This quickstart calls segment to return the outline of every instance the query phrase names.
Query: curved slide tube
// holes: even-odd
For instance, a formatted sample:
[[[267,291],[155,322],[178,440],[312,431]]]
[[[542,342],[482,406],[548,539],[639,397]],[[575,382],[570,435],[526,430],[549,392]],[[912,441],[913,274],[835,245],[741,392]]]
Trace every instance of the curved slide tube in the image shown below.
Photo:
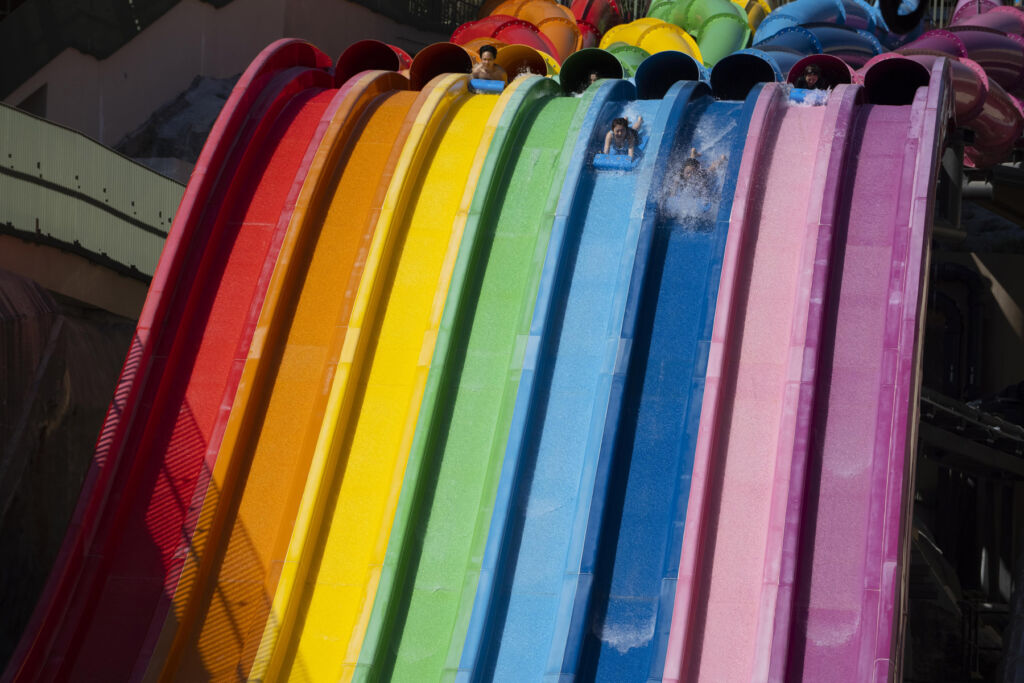
[[[832,87],[855,83],[856,75],[846,62],[837,57],[830,55],[809,55],[797,61],[788,72],[787,82],[795,85],[806,67],[812,64],[818,66],[821,71],[822,76]]]
[[[587,89],[590,84],[589,75],[595,71],[602,79],[617,79],[623,77],[622,63],[610,53],[598,48],[586,48],[571,55],[562,66],[559,76],[560,85],[566,94],[580,93]]]
[[[745,102],[716,102],[707,96],[693,101],[683,117],[674,140],[663,145],[658,161],[662,191],[649,196],[648,214],[655,217],[641,228],[637,258],[631,278],[620,348],[629,349],[628,358],[615,368],[606,420],[580,572],[593,580],[582,584],[573,609],[563,671],[574,672],[585,680],[620,681],[659,680],[664,666],[694,450],[716,295],[736,176],[751,114],[760,89],[753,89]],[[678,182],[681,162],[697,147],[706,161],[728,158],[728,168],[723,168],[724,186],[709,198]]]
[[[633,78],[637,69],[651,54],[641,48],[623,43],[615,43],[605,48],[605,49],[617,59],[622,66],[624,77],[629,78]]]
[[[407,91],[408,81],[396,73],[371,71],[344,84],[335,96],[335,111],[325,112],[327,128],[299,196],[257,326],[258,343],[249,350],[201,516],[206,522],[185,551],[198,567],[187,570],[175,596],[175,615],[165,629],[174,639],[166,656],[157,649],[151,658],[150,669],[163,669],[164,677],[188,680],[232,677],[251,668],[276,586],[276,568],[284,561],[288,530],[294,518],[327,402],[326,388],[337,367],[355,291],[363,269],[360,257],[370,243],[377,216],[403,143],[426,95]]]
[[[963,105],[958,105],[958,113],[976,100],[980,87],[983,94],[980,111],[973,116],[964,116],[957,119],[957,124],[968,128],[975,132],[975,142],[964,150],[967,162],[977,167],[989,166],[1005,159],[1008,152],[1024,131],[1024,117],[1019,106],[999,84],[989,78],[985,70],[975,62],[966,57],[967,49],[958,35],[947,31],[930,31],[898,51],[903,55],[916,60],[930,68],[937,56],[945,55],[962,66],[953,66],[954,98],[958,103],[967,100]],[[964,66],[975,73],[976,78],[965,72]]]
[[[606,49],[617,43],[622,43],[640,48],[651,54],[666,51],[677,51],[686,53],[699,61],[703,61],[700,50],[695,40],[684,29],[656,18],[642,18],[626,24],[621,24],[612,28],[602,36],[600,47]]]
[[[784,78],[784,74],[772,55],[756,49],[746,49],[728,56],[719,62],[711,71],[710,82],[716,98],[730,100],[743,100],[755,85],[762,83],[781,82]]]
[[[351,45],[342,52],[335,64],[334,72],[335,82],[340,84],[344,83],[353,76],[365,70],[375,70],[398,71],[411,67],[411,59],[400,49],[376,40],[360,40]]]
[[[708,83],[709,75],[703,66],[690,56],[679,52],[668,51],[658,53],[647,58],[638,68],[634,78],[634,82],[637,88],[637,94],[640,99],[661,99],[674,83],[681,80],[693,81],[700,80]]]
[[[399,160],[372,239],[343,344],[343,355],[335,374],[272,609],[250,679],[258,680],[300,677],[315,680],[334,680],[352,675],[370,613],[427,372],[441,310],[470,201],[497,119],[523,79],[509,86],[501,96],[469,94],[467,76],[448,74],[435,79]]]
[[[782,529],[774,523],[785,506],[793,451],[803,443],[795,403],[802,385],[802,360],[817,345],[807,326],[821,222],[824,184],[830,159],[843,151],[848,106],[841,87],[824,107],[791,105],[783,87],[769,86],[762,91],[747,140],[737,186],[718,295],[710,360],[707,370],[670,640],[664,675],[665,681],[767,680],[771,651],[770,633],[778,597]],[[804,221],[793,227],[793,216],[805,216]]]
[[[551,54],[561,62],[580,47],[581,36],[575,17],[570,9],[551,0],[506,0],[493,9],[491,13],[510,15],[534,25],[540,33],[547,37],[556,50]]]
[[[751,30],[745,10],[729,0],[665,0],[652,4],[648,12],[648,17],[660,19],[680,27],[695,38],[705,65],[712,67],[723,57],[747,46],[751,35]]]
[[[571,9],[578,23],[585,22],[595,28],[599,34],[603,34],[615,25],[623,22],[622,13],[615,0],[572,0]]]
[[[563,188],[535,309],[480,581],[460,670],[460,679],[535,680],[561,673],[570,613],[579,582],[588,580],[578,573],[584,533],[589,512],[601,430],[616,362],[627,288],[641,223],[654,218],[645,212],[656,163],[656,152],[642,156],[633,172],[598,172],[589,164],[614,116],[645,116],[651,150],[662,148],[667,128],[690,99],[698,84],[676,84],[663,101],[624,102],[635,94],[633,86],[619,80],[599,87],[607,102],[594,101],[573,154],[573,166]]]
[[[234,359],[245,356],[294,199],[310,162],[306,146],[315,146],[322,114],[331,101],[333,85],[328,58],[307,43],[285,40],[270,45],[242,76],[218,118],[194,172],[162,254],[113,402],[100,435],[94,460],[55,569],[19,647],[8,666],[8,676],[24,680],[57,680],[70,676],[100,680],[126,680],[140,672],[163,621],[184,560],[176,551],[182,538],[190,538],[197,522],[193,497],[203,495],[240,374]]]
[[[439,75],[449,73],[471,73],[473,64],[472,59],[464,49],[451,43],[440,42],[432,44],[419,51],[413,59],[408,74],[410,89],[419,91],[426,89],[427,84]]]
[[[523,45],[507,45],[498,49],[498,53],[495,62],[504,68],[510,82],[521,75],[532,74],[543,76],[548,73],[548,65],[541,53],[534,49]]]
[[[439,680],[456,672],[466,634],[519,379],[523,350],[517,341],[527,336],[558,196],[584,116],[598,89],[590,89],[581,97],[561,97],[561,89],[549,79],[538,79],[520,88],[521,103],[511,102],[498,126],[470,212],[445,307],[379,587],[355,678],[371,680]]]
[[[494,15],[461,25],[452,33],[451,42],[462,46],[476,59],[479,48],[488,43],[500,49],[503,45],[521,45],[533,48],[554,58],[558,56],[558,49],[552,41],[531,23],[506,15]]]
[[[930,213],[946,127],[953,106],[942,64],[935,65],[929,87],[918,88],[910,106],[859,108],[847,135],[849,147],[837,203],[848,208],[836,216],[830,272],[815,281],[820,304],[814,311],[820,355],[814,389],[804,374],[797,411],[809,420],[806,442],[793,461],[792,484],[785,513],[776,528],[785,529],[781,592],[789,594],[790,614],[780,601],[774,632],[771,680],[880,681],[899,676],[893,632],[899,624],[900,587],[909,569],[902,544],[909,536],[918,379]],[[865,434],[862,446],[851,449],[850,434]]]

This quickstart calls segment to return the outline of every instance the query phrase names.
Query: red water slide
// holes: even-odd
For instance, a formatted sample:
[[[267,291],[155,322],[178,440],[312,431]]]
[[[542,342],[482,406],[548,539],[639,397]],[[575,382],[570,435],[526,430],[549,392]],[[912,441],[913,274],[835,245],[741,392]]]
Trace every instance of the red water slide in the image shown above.
[[[139,675],[166,613],[185,558],[175,550],[191,537],[216,453],[280,243],[318,135],[323,134],[322,117],[335,91],[330,59],[311,45],[297,40],[280,40],[267,47],[242,76],[215,123],[172,225],[65,541],[36,610],[4,674],[4,680],[37,681],[80,680],[128,680]]]

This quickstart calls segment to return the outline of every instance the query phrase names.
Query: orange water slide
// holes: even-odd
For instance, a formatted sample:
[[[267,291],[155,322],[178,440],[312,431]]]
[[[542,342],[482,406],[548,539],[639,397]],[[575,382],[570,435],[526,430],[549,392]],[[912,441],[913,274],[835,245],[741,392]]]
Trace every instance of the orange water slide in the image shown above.
[[[250,668],[269,615],[271,602],[327,398],[326,390],[342,353],[342,341],[376,219],[400,151],[421,102],[404,77],[394,72],[368,71],[354,77],[338,91],[337,106],[296,205],[249,352],[201,515],[208,522],[192,543],[194,555],[177,588],[173,609],[150,664],[149,678],[167,680],[234,680]]]

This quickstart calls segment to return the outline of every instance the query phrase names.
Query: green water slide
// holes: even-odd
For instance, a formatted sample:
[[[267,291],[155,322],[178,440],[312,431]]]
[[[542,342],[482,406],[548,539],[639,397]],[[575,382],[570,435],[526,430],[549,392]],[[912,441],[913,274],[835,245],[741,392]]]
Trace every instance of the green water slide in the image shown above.
[[[705,64],[710,67],[726,56],[747,46],[751,32],[746,11],[739,5],[729,0],[657,0],[652,3],[648,12],[648,17],[660,19],[680,27],[689,33],[696,40]]]
[[[473,603],[538,286],[558,197],[583,118],[597,90],[591,87],[582,97],[566,97],[551,79],[539,78],[522,89],[523,105],[510,103],[493,139],[472,204],[445,307],[374,606],[355,676],[356,680],[434,680],[455,677]]]

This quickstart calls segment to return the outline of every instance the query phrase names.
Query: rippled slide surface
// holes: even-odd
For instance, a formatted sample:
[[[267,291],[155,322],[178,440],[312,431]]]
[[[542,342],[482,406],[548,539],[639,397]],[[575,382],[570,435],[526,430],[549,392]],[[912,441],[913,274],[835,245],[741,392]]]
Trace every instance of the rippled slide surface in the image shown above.
[[[560,188],[584,117],[596,88],[579,98],[565,97],[553,81],[541,78],[524,85],[501,119],[474,198],[448,296],[374,608],[356,677],[360,679],[439,680],[457,669],[467,629],[518,384],[524,349],[521,342],[527,335]]]
[[[338,680],[352,675],[370,614],[440,318],[468,208],[497,120],[516,87],[510,87],[500,96],[469,94],[467,76],[441,75],[427,86],[432,92],[410,134],[383,207],[358,290],[294,530],[261,650],[267,666],[251,673],[252,678]]]
[[[239,377],[233,359],[245,355],[298,186],[306,172],[306,151],[322,131],[318,124],[334,93],[328,58],[307,44],[285,40],[270,45],[243,75],[218,118],[170,232],[111,407],[98,442],[96,455],[55,569],[7,673],[25,680],[55,680],[70,677],[95,680],[127,680],[145,667],[153,638],[162,625],[184,559],[177,552],[183,538],[190,538],[197,519],[190,505],[197,490],[204,489]]]
[[[612,373],[620,356],[619,344],[626,294],[655,168],[655,161],[670,122],[678,123],[679,110],[688,102],[697,85],[677,83],[663,101],[627,101],[636,96],[632,85],[619,81],[605,84],[587,115],[555,220],[529,339],[484,565],[461,667],[463,677],[475,680],[538,680],[561,669],[572,605],[581,579],[578,571]],[[631,120],[643,114],[651,150],[631,172],[596,171],[590,163],[594,152],[599,151],[612,119],[623,114],[628,106]]]
[[[750,93],[747,102],[718,102],[706,95],[695,100],[687,109],[658,182],[664,189],[657,197],[657,219],[642,232],[626,315],[635,325],[622,334],[632,342],[628,366],[613,388],[581,572],[593,575],[593,587],[577,597],[565,670],[574,670],[586,680],[615,681],[660,680],[669,635],[681,542],[719,279],[737,173],[749,123],[760,87]],[[719,173],[725,180],[709,194],[679,181],[680,167],[692,148],[698,149],[705,164],[726,162]]]
[[[325,112],[327,127],[294,210],[244,369],[201,516],[205,521],[193,544],[197,565],[178,585],[175,616],[164,630],[175,636],[168,657],[157,651],[149,667],[179,680],[233,680],[250,670],[266,621],[327,400],[327,390],[338,360],[362,266],[391,175],[408,132],[426,95],[408,91],[406,78],[392,72],[369,72],[349,80],[334,96],[334,107]]]
[[[931,87],[918,89],[914,106],[864,105],[856,87],[838,87],[824,107],[796,107],[774,86],[767,87],[759,103],[740,174],[724,264],[705,391],[665,680],[881,680],[889,676],[893,601],[896,596],[901,497],[910,481],[904,472],[917,340],[919,292],[926,220],[940,135],[936,130],[946,86],[934,74]]]
[[[774,506],[785,504],[796,416],[790,408],[794,386],[787,380],[799,374],[803,353],[799,331],[809,303],[809,275],[814,261],[817,224],[803,220],[813,205],[819,145],[807,141],[823,141],[825,159],[831,154],[825,108],[793,105],[777,85],[763,89],[741,168],[716,312],[713,346],[714,363],[709,365],[677,591],[688,597],[690,602],[676,605],[675,622],[687,628],[680,637],[684,646],[681,671],[670,655],[664,679],[723,681],[764,680],[768,672],[762,621],[774,616],[779,556],[772,527]]]
[[[901,500],[908,500],[914,477],[905,458],[913,443],[916,406],[917,333],[927,259],[927,215],[932,202],[943,128],[944,87],[934,70],[931,86],[919,89],[912,106],[862,106],[850,130],[853,150],[844,172],[841,221],[837,225],[838,241],[822,344],[821,391],[813,398],[817,437],[811,441],[804,510],[790,509],[785,526],[802,535],[795,568],[792,624],[776,621],[776,639],[782,641],[773,657],[773,671],[786,680],[885,681],[892,673],[893,622],[898,616],[900,576]],[[792,630],[787,641],[779,627]]]

